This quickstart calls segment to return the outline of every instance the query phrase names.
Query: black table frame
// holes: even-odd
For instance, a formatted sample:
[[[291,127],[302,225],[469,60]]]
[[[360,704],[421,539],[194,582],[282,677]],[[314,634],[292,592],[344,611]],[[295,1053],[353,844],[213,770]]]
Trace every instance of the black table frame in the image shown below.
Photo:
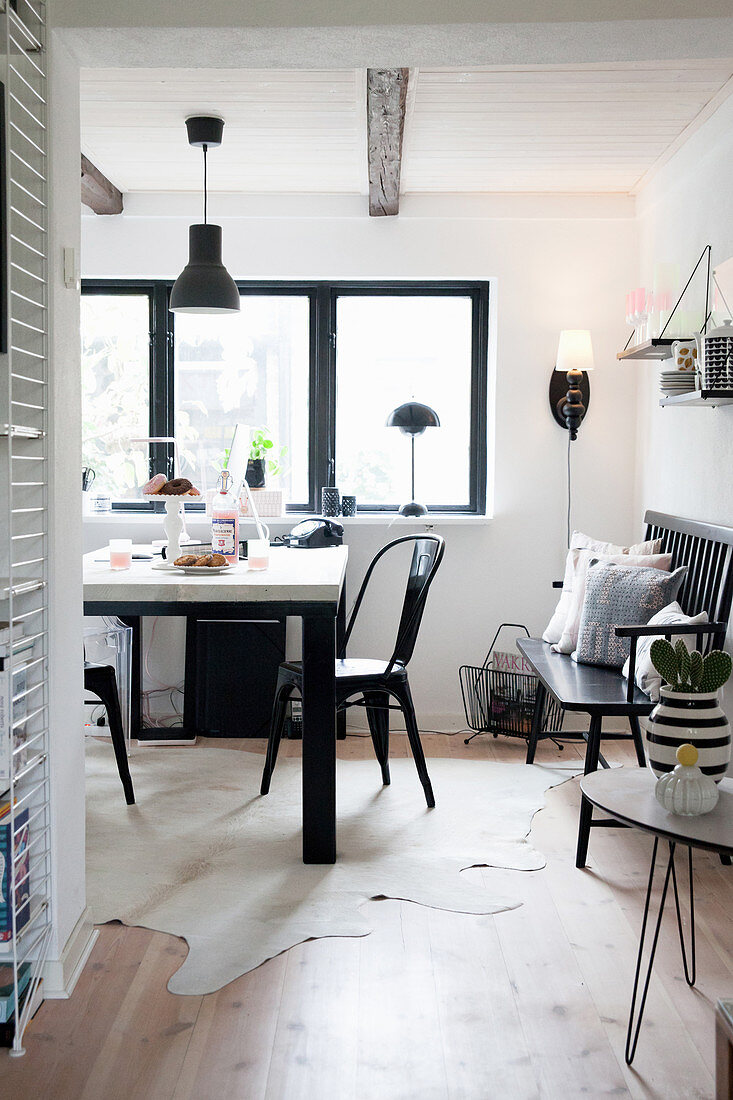
[[[141,701],[142,671],[141,618],[149,616],[175,616],[193,620],[254,620],[300,617],[302,621],[303,653],[303,764],[302,768],[303,862],[307,864],[328,864],[336,861],[335,765],[336,755],[335,661],[338,637],[345,627],[345,585],[344,581],[338,604],[326,601],[181,601],[105,599],[84,601],[85,615],[116,615],[133,627],[133,698]],[[184,728],[195,728],[196,701],[194,692],[189,690],[184,695]],[[187,647],[186,685],[195,683],[190,655],[192,647]],[[140,701],[134,709],[132,736],[141,728],[141,705]]]
[[[636,1053],[670,880],[672,881],[676,917],[685,979],[689,987],[694,986],[696,978],[696,950],[693,865],[692,848],[698,848],[729,857],[733,854],[733,849],[703,840],[691,840],[670,830],[654,829],[628,816],[611,811],[605,803],[584,794],[584,798],[622,825],[638,829],[653,836],[654,840],[642,922],[633,989],[628,1021],[625,1051],[626,1065],[631,1065]],[[659,845],[660,840],[668,842],[668,855],[659,905],[640,999],[639,990]],[[687,848],[690,918],[690,935],[689,954],[685,942],[675,861],[677,845]]]

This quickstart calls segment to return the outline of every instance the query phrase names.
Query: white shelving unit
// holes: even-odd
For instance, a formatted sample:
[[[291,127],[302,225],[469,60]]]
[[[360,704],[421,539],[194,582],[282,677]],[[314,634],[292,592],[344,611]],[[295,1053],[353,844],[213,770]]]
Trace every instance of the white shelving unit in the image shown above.
[[[675,396],[662,397],[659,402],[661,407],[683,407],[712,408],[733,405],[733,393],[730,397],[724,396],[712,396],[706,397],[699,391],[692,392],[674,395]]]
[[[0,673],[12,687],[0,733],[9,752],[9,775],[0,781],[0,801],[10,805],[2,821],[7,843],[9,925],[0,944],[0,963],[12,968],[14,983],[14,1040],[10,1055],[23,1055],[22,1038],[40,982],[52,935],[52,881],[49,753],[47,560],[48,554],[48,360],[47,134],[46,129],[45,8],[38,0],[0,0],[0,34],[4,48],[0,71],[3,93],[4,136],[2,163],[4,183],[2,229],[2,299],[7,318],[7,346],[0,348],[0,520],[4,534],[0,540],[0,619],[22,634],[22,640],[13,638],[8,655],[0,659]]]

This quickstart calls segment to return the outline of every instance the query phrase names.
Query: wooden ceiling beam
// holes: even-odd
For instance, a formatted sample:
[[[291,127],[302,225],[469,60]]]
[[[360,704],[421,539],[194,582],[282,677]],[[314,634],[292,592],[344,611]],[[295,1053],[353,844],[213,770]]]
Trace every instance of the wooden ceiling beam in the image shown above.
[[[374,216],[392,216],[399,213],[400,176],[409,72],[408,68],[390,69],[367,69],[367,133],[369,192],[369,215]]]
[[[81,153],[81,201],[99,215],[111,215],[123,213],[123,194]]]

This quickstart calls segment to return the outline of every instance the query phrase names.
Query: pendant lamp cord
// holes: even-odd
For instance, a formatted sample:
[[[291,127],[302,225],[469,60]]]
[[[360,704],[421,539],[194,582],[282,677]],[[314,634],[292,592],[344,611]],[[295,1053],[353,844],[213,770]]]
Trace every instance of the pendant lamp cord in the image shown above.
[[[207,144],[203,143],[203,216],[204,224],[207,224]]]
[[[571,443],[570,432],[568,432],[567,470],[567,547],[570,548],[571,536],[571,507],[572,503],[571,488]]]

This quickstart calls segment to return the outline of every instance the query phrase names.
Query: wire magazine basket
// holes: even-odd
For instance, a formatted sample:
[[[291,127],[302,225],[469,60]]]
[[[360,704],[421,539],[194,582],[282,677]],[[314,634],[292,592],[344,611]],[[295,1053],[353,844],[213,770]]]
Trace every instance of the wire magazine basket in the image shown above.
[[[502,631],[508,629],[523,631],[530,638],[529,632],[523,624],[502,623],[497,630],[482,666],[460,666],[459,676],[467,726],[475,732],[464,742],[468,744],[478,733],[491,732],[495,738],[500,734],[527,739],[531,731],[536,699],[538,682],[522,655],[514,648],[510,651],[497,649],[497,641]],[[548,692],[545,701],[541,729],[562,730],[563,712]]]

